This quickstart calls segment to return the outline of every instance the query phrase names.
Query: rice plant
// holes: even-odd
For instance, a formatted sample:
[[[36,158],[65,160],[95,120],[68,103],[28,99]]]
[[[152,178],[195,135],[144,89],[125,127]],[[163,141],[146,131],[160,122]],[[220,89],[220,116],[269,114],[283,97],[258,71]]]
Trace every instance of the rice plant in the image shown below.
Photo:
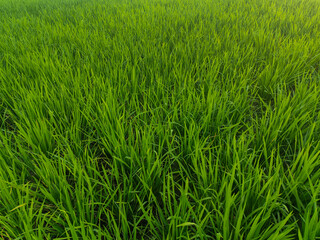
[[[316,0],[65,0],[0,0],[0,239],[89,239],[157,239],[161,240],[184,239],[248,240],[259,239],[283,240],[287,239],[310,240],[320,239],[320,56],[320,2]]]

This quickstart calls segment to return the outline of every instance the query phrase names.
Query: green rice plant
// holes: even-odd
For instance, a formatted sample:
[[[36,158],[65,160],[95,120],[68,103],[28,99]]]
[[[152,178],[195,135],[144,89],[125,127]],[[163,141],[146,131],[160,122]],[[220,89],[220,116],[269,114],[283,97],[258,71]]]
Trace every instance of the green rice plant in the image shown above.
[[[127,0],[66,0],[62,1],[36,0],[0,0],[0,239],[163,239],[236,239],[290,239],[309,240],[320,239],[319,211],[320,171],[320,70],[320,4],[318,0]]]

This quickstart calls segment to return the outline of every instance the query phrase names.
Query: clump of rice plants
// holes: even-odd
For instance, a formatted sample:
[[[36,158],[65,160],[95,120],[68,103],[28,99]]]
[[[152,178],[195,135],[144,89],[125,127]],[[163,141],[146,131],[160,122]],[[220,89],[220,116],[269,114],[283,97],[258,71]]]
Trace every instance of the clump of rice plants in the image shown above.
[[[320,2],[316,0],[110,0],[22,0],[0,0],[0,239],[168,239],[235,239],[290,239],[309,240],[320,239],[320,57]]]

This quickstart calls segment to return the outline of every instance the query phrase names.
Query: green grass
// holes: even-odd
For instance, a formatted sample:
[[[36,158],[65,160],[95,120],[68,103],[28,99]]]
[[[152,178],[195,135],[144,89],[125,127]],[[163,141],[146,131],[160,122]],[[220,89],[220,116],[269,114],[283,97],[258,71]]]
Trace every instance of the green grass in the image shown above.
[[[0,0],[0,239],[164,239],[215,239],[219,240],[287,239],[310,240],[320,239],[320,23],[320,2],[316,0],[93,0],[67,0],[63,1],[35,0]]]

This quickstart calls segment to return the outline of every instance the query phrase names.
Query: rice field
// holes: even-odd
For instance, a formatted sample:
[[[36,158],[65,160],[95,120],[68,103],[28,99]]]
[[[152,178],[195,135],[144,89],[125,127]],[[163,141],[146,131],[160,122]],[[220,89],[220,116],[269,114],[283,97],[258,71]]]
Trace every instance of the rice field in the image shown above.
[[[320,240],[320,0],[50,0],[0,0],[0,239],[22,239],[31,240],[54,239],[96,240],[101,239],[146,239],[162,240],[187,239],[242,240],[285,239]]]

